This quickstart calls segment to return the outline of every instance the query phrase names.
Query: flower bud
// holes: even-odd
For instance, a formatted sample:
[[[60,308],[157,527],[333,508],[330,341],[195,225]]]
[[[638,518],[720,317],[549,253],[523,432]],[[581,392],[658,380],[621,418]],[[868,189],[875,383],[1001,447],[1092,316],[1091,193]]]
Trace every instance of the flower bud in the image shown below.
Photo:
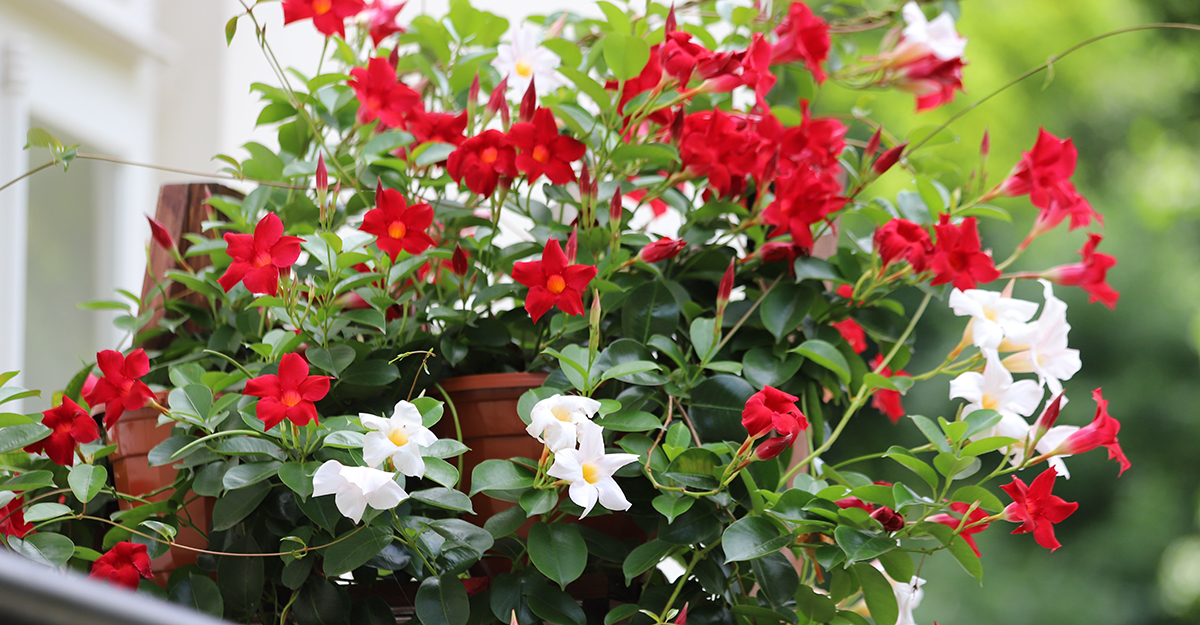
[[[622,206],[623,194],[619,183],[610,201],[610,210],[609,214],[610,224],[614,229],[618,228],[621,222],[623,215],[623,204]]]
[[[719,284],[717,299],[717,307],[719,311],[723,311],[731,296],[732,289],[734,284],[735,262],[732,258],[730,263]]]
[[[674,622],[675,625],[686,625],[688,608],[688,603],[685,603],[684,607],[680,611]]]
[[[864,158],[869,161],[877,152],[880,145],[882,129],[878,129],[870,138],[864,151]]]
[[[469,106],[477,101],[480,93],[480,84],[478,71],[475,76],[469,89],[468,98],[467,102]]]
[[[981,141],[980,153],[983,158],[987,157],[990,151],[990,144],[989,133],[986,128]]]
[[[521,101],[519,111],[519,121],[524,122],[528,122],[532,120],[536,107],[537,99],[535,85],[535,80],[532,76],[528,88]]]
[[[908,141],[890,149],[884,152],[876,162],[871,166],[876,175],[881,175],[887,171],[896,164],[902,154],[903,150],[908,146]]]
[[[794,440],[794,436],[783,436],[770,438],[765,441],[755,449],[754,454],[757,459],[761,461],[770,460],[776,458],[785,450],[790,448]]]
[[[681,143],[684,130],[685,114],[682,104],[677,110],[671,124],[670,131],[671,144],[677,146]]]
[[[318,160],[315,175],[316,189],[318,193],[323,195],[328,189],[328,175],[325,163],[324,162],[322,153],[318,153]]]
[[[577,250],[578,246],[577,233],[578,227],[574,226],[566,244],[565,253],[566,259],[568,264],[574,264],[577,256]]]
[[[546,31],[544,36],[544,40],[548,40],[558,38],[560,37],[564,28],[567,16],[564,12]]]
[[[1053,427],[1060,413],[1064,393],[1060,391],[1044,409],[1042,414],[1038,418],[1035,425],[1035,438],[1040,439],[1049,429]]]
[[[686,245],[685,241],[674,239],[667,237],[663,237],[656,241],[651,243],[642,248],[638,255],[639,260],[646,263],[653,263],[672,258],[678,255]]]
[[[485,107],[485,111],[491,116],[500,113],[503,126],[507,131],[510,121],[510,108],[506,98],[507,84],[507,78],[505,76],[492,92]]]
[[[665,33],[669,34],[677,30],[677,24],[673,3],[669,10],[665,25]]]
[[[166,250],[170,250],[175,249],[175,243],[172,237],[161,223],[155,219],[147,215],[147,219],[149,223],[153,241]]]
[[[388,58],[388,62],[391,67],[397,67],[399,58],[399,46],[395,46],[391,51]]]
[[[461,246],[461,244],[456,243],[451,262],[451,271],[456,275],[460,277],[465,276],[469,268],[469,255]]]
[[[886,532],[894,532],[904,528],[905,524],[904,517],[889,508],[881,506],[871,513],[870,517],[880,522]]]
[[[592,182],[590,172],[586,160],[582,161],[581,173],[579,180],[579,192],[582,203],[587,204],[588,200],[592,194]]]

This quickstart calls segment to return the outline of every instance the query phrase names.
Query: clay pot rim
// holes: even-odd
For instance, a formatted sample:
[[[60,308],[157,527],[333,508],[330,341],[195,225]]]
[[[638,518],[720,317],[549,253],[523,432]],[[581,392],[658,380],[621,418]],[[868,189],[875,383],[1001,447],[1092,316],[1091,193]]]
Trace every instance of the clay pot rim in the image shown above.
[[[518,387],[539,387],[550,374],[542,372],[507,372],[505,373],[493,373],[458,376],[444,379],[439,383],[448,392],[457,392],[477,390],[485,390]]]

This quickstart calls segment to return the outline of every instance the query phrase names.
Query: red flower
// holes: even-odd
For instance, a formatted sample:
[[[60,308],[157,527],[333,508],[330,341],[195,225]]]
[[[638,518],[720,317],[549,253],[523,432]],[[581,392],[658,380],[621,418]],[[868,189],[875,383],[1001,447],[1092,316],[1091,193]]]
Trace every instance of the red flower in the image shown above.
[[[877,389],[872,397],[872,406],[884,414],[895,424],[907,414],[903,407],[900,392],[888,389]],[[883,377],[903,376],[910,377],[910,374],[902,370],[893,373],[890,367],[885,366],[877,372]],[[883,361],[883,354],[877,354],[871,362],[871,370],[878,368]]]
[[[849,497],[833,502],[840,508],[845,509],[853,507],[862,509],[869,513],[873,512],[875,510],[875,506],[871,503],[865,502],[855,497]]]
[[[93,442],[100,437],[96,423],[89,414],[68,397],[64,397],[61,406],[44,411],[42,424],[51,429],[50,436],[25,447],[25,451],[31,453],[45,453],[53,462],[62,466],[72,466],[74,453],[78,444]]]
[[[930,53],[897,69],[899,74],[896,85],[899,90],[911,93],[916,97],[916,111],[920,112],[938,107],[953,100],[955,91],[965,91],[962,84],[962,69],[965,64],[960,57],[943,60]]]
[[[519,123],[512,126],[508,133],[508,142],[520,151],[515,160],[516,167],[526,174],[531,183],[535,181],[544,173],[553,184],[560,185],[575,181],[576,177],[570,163],[583,157],[586,150],[584,144],[573,138],[559,134],[555,120],[550,110],[545,108],[538,108],[531,121]]]
[[[93,406],[103,402],[106,406],[104,424],[106,428],[111,428],[122,415],[125,410],[138,410],[155,399],[154,393],[139,379],[149,373],[149,360],[143,349],[138,348],[126,356],[115,350],[104,350],[97,353],[97,364],[105,376],[97,382],[86,401]]]
[[[861,326],[850,317],[845,320],[831,324],[849,344],[856,354],[860,354],[867,349],[866,337],[865,332]]]
[[[905,521],[904,517],[893,510],[882,506],[870,514],[871,517],[880,523],[885,531],[890,532],[895,532],[905,527]]]
[[[999,486],[1015,501],[1006,507],[1003,513],[1006,520],[1014,522],[1022,522],[1021,526],[1014,530],[1013,534],[1033,532],[1035,540],[1039,545],[1052,551],[1062,546],[1054,536],[1053,525],[1066,519],[1078,508],[1078,504],[1067,502],[1051,493],[1057,474],[1053,468],[1048,468],[1028,486],[1020,479],[1014,476],[1012,483]]]
[[[393,5],[383,0],[376,0],[365,7],[365,12],[369,22],[369,33],[375,46],[378,47],[381,41],[392,34],[406,32],[404,27],[397,22],[397,15],[408,2],[401,2]]]
[[[962,290],[974,289],[978,283],[988,283],[998,278],[1002,273],[995,268],[991,255],[982,251],[975,217],[967,217],[958,227],[950,224],[948,215],[942,214],[940,223],[934,226],[937,237],[929,267],[937,273],[930,284],[934,286],[952,282],[955,288]]]
[[[1070,179],[1076,170],[1077,151],[1071,139],[1061,140],[1041,128],[1033,150],[1024,153],[1021,161],[1015,166],[1001,186],[1001,192],[1008,196],[1030,195],[1030,201],[1041,210],[1034,228],[1037,233],[1054,228],[1069,215],[1071,220],[1070,229],[1089,225],[1094,217],[1102,225],[1102,218],[1076,190]]]
[[[758,147],[761,141],[757,134],[750,131],[744,119],[737,119],[719,110],[692,113],[685,118],[683,132],[679,147],[683,166],[691,175],[708,177],[709,185],[719,198],[739,194],[746,186],[745,176],[757,168]]]
[[[327,37],[337,34],[345,39],[344,22],[346,18],[354,16],[363,10],[364,6],[363,0],[283,0],[284,24],[286,25],[296,21],[311,18],[316,29]]]
[[[150,579],[153,575],[146,545],[123,541],[118,543],[109,551],[96,560],[92,566],[90,577],[95,579],[106,580],[110,583],[136,590],[141,577]]]
[[[463,183],[473,192],[482,196],[491,196],[494,192],[501,175],[513,179],[517,174],[515,149],[508,143],[504,134],[498,130],[490,129],[465,141],[448,157],[446,170],[456,182]]]
[[[433,222],[433,210],[427,203],[419,203],[409,206],[400,192],[393,189],[385,189],[380,186],[376,194],[377,207],[368,211],[359,230],[377,236],[377,246],[395,262],[402,250],[414,255],[419,254],[435,244],[433,239],[425,232]]]
[[[742,412],[742,423],[751,438],[758,438],[766,435],[773,430],[786,436],[788,432],[793,434],[808,427],[808,422],[795,403],[799,398],[767,385],[749,398]]]
[[[789,232],[793,242],[806,250],[811,250],[814,243],[811,226],[822,221],[831,213],[841,209],[848,200],[840,195],[841,187],[833,177],[825,176],[810,168],[798,168],[790,175],[776,179],[774,199],[762,213],[762,221],[775,227],[768,236],[773,237]]]
[[[1097,404],[1097,409],[1093,422],[1071,434],[1048,455],[1074,455],[1083,453],[1102,446],[1108,450],[1109,459],[1115,459],[1120,467],[1119,476],[1132,465],[1121,449],[1117,436],[1120,429],[1120,423],[1108,414],[1108,401],[1103,398],[1100,388],[1093,390],[1093,397]]]
[[[525,301],[525,308],[535,323],[548,311],[555,306],[569,315],[582,315],[584,311],[582,299],[582,292],[597,273],[596,267],[587,265],[570,265],[557,239],[549,239],[545,245],[541,261],[516,262],[512,272],[514,280],[530,289]]]
[[[623,113],[623,107],[633,98],[658,86],[662,80],[663,71],[660,61],[662,44],[651,47],[649,60],[639,75],[624,82],[618,101],[617,113]],[[611,79],[605,83],[605,89],[616,89],[621,83]]]
[[[227,252],[233,261],[218,282],[227,292],[241,281],[251,293],[277,296],[280,270],[289,268],[295,263],[301,251],[302,238],[294,236],[283,236],[284,227],[279,217],[273,213],[269,213],[256,224],[254,235],[227,233],[223,236],[227,244]]]
[[[292,353],[283,355],[278,368],[278,375],[270,374],[257,377],[247,382],[244,394],[260,397],[256,407],[256,416],[264,422],[265,429],[269,430],[286,419],[299,426],[304,426],[318,417],[314,402],[324,398],[330,390],[330,376],[309,376],[309,367],[302,356]]]
[[[953,529],[957,529],[962,526],[973,524],[989,516],[987,512],[977,507],[969,516],[960,519],[949,514],[943,513],[931,516],[926,520],[948,526]],[[972,535],[982,532],[989,526],[988,522],[959,531],[959,534],[972,549],[977,557],[981,555]],[[966,515],[971,505],[961,502],[954,502],[950,504],[950,509],[960,515]]]
[[[680,91],[686,89],[692,75],[701,62],[713,56],[713,53],[703,46],[692,42],[692,34],[676,30],[666,34],[663,42],[658,51],[661,62],[663,72],[679,80]]]
[[[657,241],[651,243],[642,248],[638,255],[639,260],[646,263],[652,263],[672,258],[678,255],[687,245],[686,241],[666,237],[662,237]]]
[[[378,118],[386,127],[402,127],[405,122],[405,116],[421,108],[420,94],[397,80],[395,69],[384,57],[370,59],[366,68],[358,67],[351,70],[352,79],[346,83],[353,88],[360,105],[357,114],[358,121],[364,125]]]
[[[170,250],[175,248],[175,243],[173,239],[166,229],[165,226],[155,219],[146,215],[151,229],[152,239],[165,250]]]
[[[796,169],[816,169],[825,177],[836,183],[841,170],[838,160],[845,148],[845,137],[849,128],[839,120],[832,118],[821,118],[813,119],[807,102],[801,101],[802,124],[781,130],[775,125],[779,122],[767,115],[757,129],[761,139],[771,147],[778,141],[780,162],[779,169],[783,175],[788,175]]]
[[[1088,241],[1080,252],[1083,262],[1054,267],[1039,276],[1058,284],[1069,286],[1078,286],[1089,293],[1089,302],[1101,302],[1113,310],[1120,294],[1107,283],[1107,271],[1118,263],[1113,256],[1094,252],[1103,237],[1095,233],[1089,233]]]
[[[27,523],[24,518],[23,507],[24,502],[23,497],[17,496],[6,505],[0,508],[0,534],[22,538],[31,533],[36,533],[32,524]]]
[[[934,247],[927,231],[915,223],[901,219],[894,219],[881,226],[876,232],[874,238],[876,250],[883,262],[883,269],[900,260],[907,260],[917,274],[923,272],[928,268],[929,258],[933,253]]]
[[[437,142],[460,146],[465,140],[464,132],[467,124],[467,115],[465,111],[457,115],[449,113],[430,113],[417,108],[407,115],[407,129],[414,137],[416,143]]]
[[[773,50],[771,64],[782,64],[802,60],[818,84],[824,82],[826,75],[820,65],[826,61],[830,46],[829,25],[813,14],[810,8],[802,0],[791,4],[788,15],[782,23],[774,32],[780,37]]]

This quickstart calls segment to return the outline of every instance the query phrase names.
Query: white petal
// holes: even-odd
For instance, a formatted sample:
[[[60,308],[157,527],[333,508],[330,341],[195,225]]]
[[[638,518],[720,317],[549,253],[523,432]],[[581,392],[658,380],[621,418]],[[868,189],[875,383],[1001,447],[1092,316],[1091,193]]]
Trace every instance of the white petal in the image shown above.
[[[341,469],[345,467],[339,462],[335,460],[328,460],[318,468],[313,477],[313,492],[314,496],[322,496],[335,493],[342,485],[346,483],[346,479],[341,474]]]
[[[353,521],[357,524],[361,519],[366,507],[367,503],[363,494],[355,484],[347,484],[336,492],[335,502],[339,511],[346,517]]]
[[[408,498],[407,494],[393,479],[388,479],[385,483],[366,494],[365,501],[373,508],[379,510],[388,510],[396,507],[399,503]]]
[[[1029,416],[1034,412],[1044,396],[1044,392],[1039,384],[1032,380],[1020,380],[1011,386],[1005,394],[1003,402],[1005,409],[1024,416]]]
[[[603,428],[600,426],[590,421],[582,421],[578,427],[579,449],[581,462],[592,462],[604,456],[603,433]]]
[[[367,466],[372,467],[377,467],[382,464],[384,460],[395,452],[397,447],[388,437],[387,435],[381,432],[370,432],[364,437],[363,458]]]
[[[569,496],[572,501],[585,510],[580,518],[586,517],[597,501],[599,495],[596,486],[589,483],[582,479],[571,484],[569,488]]]
[[[984,378],[983,374],[976,372],[964,372],[950,382],[950,398],[960,398],[965,399],[974,404],[977,404],[982,401]]]
[[[391,429],[391,424],[389,419],[363,413],[359,413],[359,417],[360,421],[364,428],[383,432],[385,436]]]
[[[580,452],[573,449],[566,449],[555,453],[553,465],[547,471],[548,475],[574,483],[579,482],[584,480],[582,473],[582,463],[579,458]]]
[[[620,468],[638,460],[637,454],[619,453],[614,454],[606,454],[600,458],[596,459],[592,464],[606,476],[611,476]]]
[[[599,480],[593,485],[598,494],[599,503],[607,509],[615,511],[623,511],[630,508],[631,504],[625,497],[622,491],[614,479],[608,478]]]
[[[394,452],[391,456],[395,468],[407,476],[419,478],[424,477],[425,469],[425,463],[419,451],[419,447],[415,442],[411,441],[407,444],[396,448]]]
[[[409,402],[401,400],[395,405],[392,417],[393,425],[399,425],[395,422],[406,425],[411,424],[422,425],[422,418],[419,409],[413,404]]]

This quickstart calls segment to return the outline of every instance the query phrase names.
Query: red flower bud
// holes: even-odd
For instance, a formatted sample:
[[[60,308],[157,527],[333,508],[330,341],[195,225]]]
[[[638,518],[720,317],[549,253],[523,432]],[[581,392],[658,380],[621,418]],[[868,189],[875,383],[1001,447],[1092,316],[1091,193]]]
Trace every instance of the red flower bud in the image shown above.
[[[884,152],[877,161],[873,164],[872,169],[877,175],[881,175],[894,166],[909,142],[905,142],[890,149]]]
[[[505,97],[505,93],[507,88],[507,76],[496,86],[490,95],[489,100],[485,107],[487,111],[494,114],[499,113],[502,109],[507,108],[507,101]]]
[[[466,275],[469,267],[469,261],[470,257],[468,253],[462,248],[460,244],[456,243],[451,262],[451,271],[456,275],[461,277]]]
[[[794,436],[773,437],[765,441],[755,449],[754,455],[760,461],[773,459],[777,457],[785,450],[791,448],[795,438]]]
[[[662,237],[657,241],[649,244],[642,248],[638,256],[639,260],[646,263],[652,263],[672,258],[678,255],[681,250],[686,246],[686,242],[681,240]]]
[[[990,151],[990,144],[989,133],[986,128],[981,141],[980,153],[982,157],[986,158]]]
[[[467,102],[470,104],[477,102],[480,91],[479,75],[477,71],[469,89],[468,98]]]
[[[622,204],[623,194],[619,183],[610,201],[610,209],[609,218],[614,227],[619,226],[623,215],[623,206]]]
[[[399,58],[399,46],[395,46],[389,55],[388,60],[389,65],[393,68],[397,66]]]
[[[1060,391],[1053,399],[1050,403],[1046,405],[1042,414],[1038,418],[1035,425],[1036,432],[1035,436],[1040,437],[1054,425],[1059,415],[1061,407],[1061,403],[1064,393]]]
[[[147,216],[150,227],[153,240],[164,249],[170,250],[175,248],[175,242],[164,226],[154,218]]]
[[[735,262],[732,258],[730,263],[719,284],[717,299],[719,308],[723,309],[725,304],[729,301],[734,283]]]
[[[519,121],[524,122],[532,121],[536,106],[537,99],[535,85],[535,81],[532,76],[528,88],[521,101],[519,111]]]
[[[323,154],[318,153],[318,160],[315,175],[316,188],[319,194],[328,191],[328,173],[323,158]]]
[[[573,264],[577,256],[577,250],[578,246],[577,233],[578,229],[576,225],[569,236],[565,250],[565,254],[568,264]]]
[[[864,158],[869,160],[876,154],[880,145],[882,129],[878,129],[872,136],[868,142],[864,152]]]
[[[673,3],[669,10],[665,25],[665,33],[669,34],[677,30],[677,24]]]
[[[585,159],[582,163],[581,172],[579,180],[579,190],[581,201],[586,202],[586,198],[590,197],[592,193],[592,182],[589,168]]]
[[[880,522],[886,532],[894,532],[902,529],[905,525],[904,517],[887,507],[880,507],[870,514],[871,517]]]

